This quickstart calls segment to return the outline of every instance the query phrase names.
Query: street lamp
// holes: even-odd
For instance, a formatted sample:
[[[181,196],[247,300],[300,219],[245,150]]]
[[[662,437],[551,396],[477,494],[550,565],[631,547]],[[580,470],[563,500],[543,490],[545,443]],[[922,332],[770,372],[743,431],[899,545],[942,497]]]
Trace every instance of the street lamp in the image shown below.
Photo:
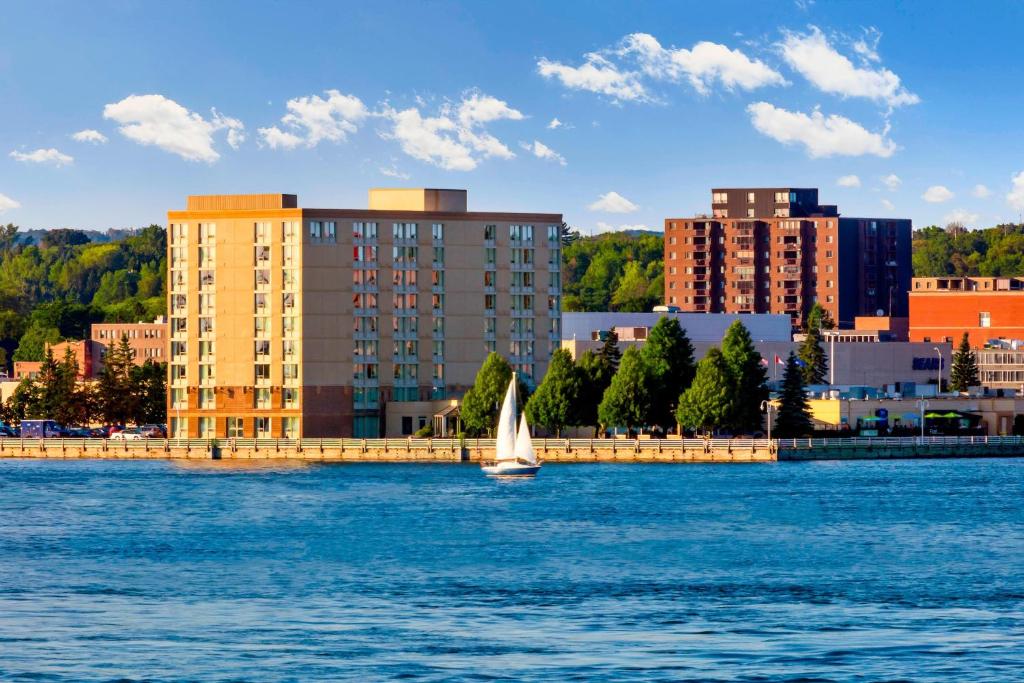
[[[941,392],[942,369],[943,361],[943,357],[940,348],[936,346],[937,347],[933,347],[938,356],[939,364],[938,362],[937,379],[937,397]]]
[[[918,399],[917,403],[920,410],[920,427],[922,444],[925,436],[925,418],[924,416],[926,408],[929,406],[929,402],[925,399],[921,398],[923,399]]]
[[[760,409],[761,411],[767,413],[767,437],[770,443],[771,439],[772,419],[771,413],[772,405],[769,400],[764,400],[761,402]]]

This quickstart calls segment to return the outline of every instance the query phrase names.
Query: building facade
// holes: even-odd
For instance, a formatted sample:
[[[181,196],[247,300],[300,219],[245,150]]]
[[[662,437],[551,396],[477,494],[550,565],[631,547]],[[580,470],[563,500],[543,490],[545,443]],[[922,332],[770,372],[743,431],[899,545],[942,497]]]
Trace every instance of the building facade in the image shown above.
[[[168,325],[163,316],[151,323],[105,323],[92,325],[90,334],[92,341],[100,343],[107,348],[120,342],[122,338],[127,338],[130,346],[134,352],[134,361],[136,365],[142,365],[148,360],[156,363],[167,362],[168,356]]]
[[[369,209],[300,209],[295,194],[191,196],[185,211],[169,211],[170,327],[168,414],[174,434],[193,437],[373,437],[396,431],[385,419],[389,413],[408,415],[401,406],[459,397],[471,384],[488,352],[501,352],[527,381],[541,378],[561,333],[560,214],[469,212],[464,190],[370,190]]]
[[[940,277],[936,278],[914,278],[910,298],[910,339],[921,341],[949,341],[958,344],[964,332],[968,332],[971,348],[981,348],[996,340],[1024,340],[1024,278],[1006,277]]]
[[[911,220],[840,217],[836,205],[819,205],[817,188],[733,188],[712,190],[712,215],[665,219],[665,304],[692,312],[787,314],[797,327],[817,300],[841,326],[852,327],[857,316],[872,315],[905,316],[911,276]]]
[[[78,341],[68,341],[46,345],[58,363],[63,361],[69,348],[76,359],[79,380],[91,380],[99,376],[103,369],[103,354],[105,347],[100,343],[90,340],[82,340]],[[14,379],[19,380],[29,377],[37,376],[43,363],[36,361],[15,361],[14,366]]]

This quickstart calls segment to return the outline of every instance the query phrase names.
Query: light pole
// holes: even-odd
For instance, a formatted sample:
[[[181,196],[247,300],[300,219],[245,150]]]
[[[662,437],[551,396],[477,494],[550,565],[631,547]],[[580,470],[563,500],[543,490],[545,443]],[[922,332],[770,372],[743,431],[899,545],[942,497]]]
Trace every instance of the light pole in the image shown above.
[[[772,405],[769,400],[763,400],[760,405],[760,409],[767,414],[767,438],[771,443],[772,418],[771,413]]]
[[[926,408],[929,406],[929,402],[925,399],[919,399],[917,401],[920,411],[920,428],[922,443],[925,436],[925,418],[924,416]]]
[[[943,359],[941,350],[937,346],[933,348],[938,356],[939,364],[938,362],[937,379],[937,397],[941,392],[942,369]]]

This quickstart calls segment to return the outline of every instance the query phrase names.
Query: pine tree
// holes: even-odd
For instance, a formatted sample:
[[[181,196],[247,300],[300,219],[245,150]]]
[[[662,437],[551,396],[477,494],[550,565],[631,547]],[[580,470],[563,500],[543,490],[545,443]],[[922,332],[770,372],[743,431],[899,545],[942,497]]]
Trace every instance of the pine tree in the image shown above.
[[[808,403],[803,376],[794,354],[790,352],[784,372],[782,393],[773,432],[773,436],[780,438],[795,438],[808,435],[814,430]]]
[[[730,325],[722,341],[721,352],[733,382],[730,391],[731,412],[720,426],[729,428],[736,433],[751,433],[761,429],[762,421],[759,405],[768,397],[767,380],[767,371],[747,329],[740,321],[736,320]]]
[[[583,379],[568,350],[558,349],[553,353],[543,380],[527,403],[525,408],[528,418],[533,424],[543,426],[551,433],[560,436],[562,428],[575,423]]]
[[[614,375],[617,372],[622,355],[618,347],[618,335],[614,327],[609,330],[601,348],[598,354],[607,368],[610,369],[610,375]]]
[[[725,426],[735,413],[734,401],[736,384],[722,351],[716,347],[712,347],[697,365],[695,377],[688,389],[679,397],[676,418],[679,424],[686,428],[707,433]]]
[[[135,354],[125,335],[117,344],[111,344],[104,357],[104,366],[96,386],[99,413],[107,424],[125,424],[135,419],[138,413],[138,391],[133,381],[134,359]]]
[[[41,364],[36,380],[36,384],[38,388],[36,404],[30,408],[29,418],[48,419],[56,419],[56,415],[62,403],[64,398],[61,394],[62,388],[62,375],[60,366],[53,356],[52,348],[48,344],[44,353],[44,359]]]
[[[695,374],[694,349],[692,344],[676,318],[663,316],[650,331],[641,353],[650,371],[651,385],[649,392],[652,399],[652,410],[648,422],[660,426],[667,431],[675,420],[675,413],[679,397],[691,383]]]
[[[950,387],[953,392],[966,392],[970,386],[976,386],[980,384],[978,367],[976,357],[970,345],[968,332],[964,332],[959,346],[953,357],[950,378]]]
[[[460,407],[461,420],[467,431],[479,434],[493,435],[499,410],[512,376],[512,369],[508,362],[498,353],[492,351],[485,360],[475,378],[473,386],[466,392]]]
[[[66,426],[82,424],[85,417],[84,406],[81,402],[78,393],[78,367],[77,358],[70,345],[65,348],[65,354],[57,369],[56,383],[52,389],[54,406],[52,416],[58,423]]]
[[[815,327],[808,330],[805,337],[798,350],[798,356],[803,363],[801,367],[804,383],[809,385],[825,383],[828,376],[828,361],[821,343],[821,333],[820,328]]]
[[[155,363],[149,359],[141,366],[135,365],[132,369],[132,382],[137,393],[136,412],[132,419],[138,424],[161,424],[166,422],[166,380],[167,372],[165,363]]]
[[[642,427],[646,425],[651,406],[651,397],[648,391],[650,385],[649,370],[639,350],[635,347],[630,347],[622,357],[621,363],[602,399],[598,409],[599,422],[604,427],[626,427],[628,431],[635,427]]]
[[[574,423],[580,426],[590,425],[595,427],[595,434],[598,424],[598,407],[614,375],[610,368],[596,352],[586,351],[580,357],[576,364],[581,380],[581,391]]]

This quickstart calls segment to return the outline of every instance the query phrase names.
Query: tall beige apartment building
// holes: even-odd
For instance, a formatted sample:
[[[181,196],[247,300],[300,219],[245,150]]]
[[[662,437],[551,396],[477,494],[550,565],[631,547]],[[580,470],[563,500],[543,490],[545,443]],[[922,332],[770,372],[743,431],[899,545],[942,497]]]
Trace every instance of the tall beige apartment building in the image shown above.
[[[560,214],[468,212],[465,190],[371,189],[368,210],[299,208],[295,194],[189,196],[186,211],[168,211],[170,280],[169,289],[170,340],[168,411],[172,434],[179,436],[283,438],[400,435],[418,429],[440,407],[465,392],[489,351],[501,352],[524,378],[539,381],[561,336]]]

